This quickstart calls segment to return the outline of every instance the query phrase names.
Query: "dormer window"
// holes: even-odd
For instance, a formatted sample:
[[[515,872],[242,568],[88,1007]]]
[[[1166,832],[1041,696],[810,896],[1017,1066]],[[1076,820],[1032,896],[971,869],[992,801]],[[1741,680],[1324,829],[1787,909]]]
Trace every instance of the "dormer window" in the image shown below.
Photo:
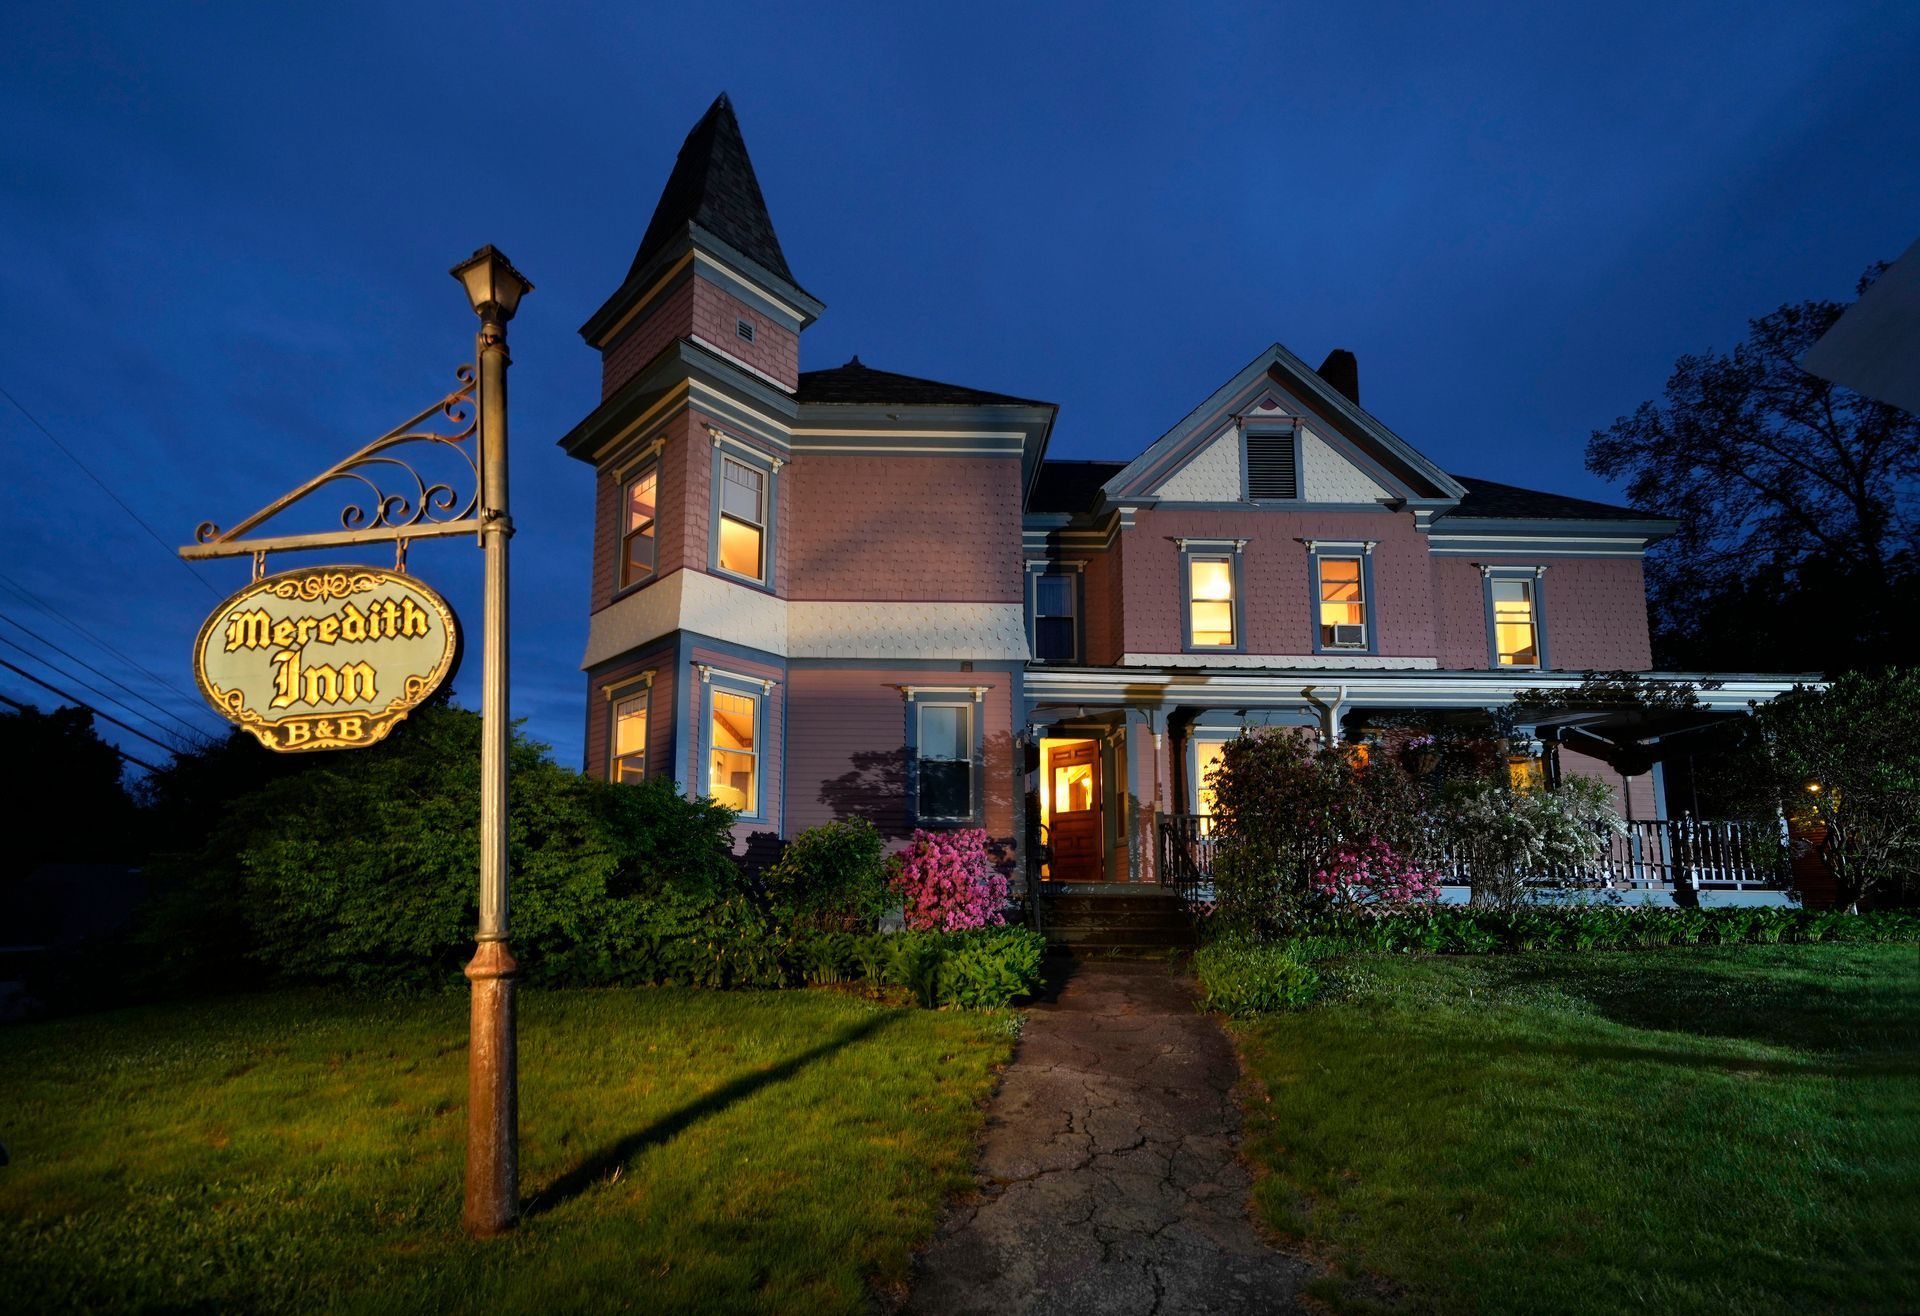
[[[656,527],[658,466],[651,465],[625,485],[623,529],[619,585],[623,589],[650,579],[657,569],[657,544]]]

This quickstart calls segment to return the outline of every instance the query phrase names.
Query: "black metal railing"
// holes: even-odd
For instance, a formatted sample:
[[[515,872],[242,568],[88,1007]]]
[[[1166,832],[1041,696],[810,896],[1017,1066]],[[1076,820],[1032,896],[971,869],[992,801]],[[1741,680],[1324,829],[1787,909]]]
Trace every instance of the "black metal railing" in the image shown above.
[[[1651,891],[1783,889],[1791,884],[1784,824],[1684,818],[1627,822],[1624,833],[1611,835],[1594,864],[1578,871],[1542,872],[1531,879],[1542,886],[1575,885]],[[1158,831],[1158,870],[1161,883],[1177,890],[1188,900],[1211,898],[1217,836],[1208,815],[1162,815]],[[1429,861],[1446,884],[1471,884],[1471,862],[1465,857],[1438,846]]]

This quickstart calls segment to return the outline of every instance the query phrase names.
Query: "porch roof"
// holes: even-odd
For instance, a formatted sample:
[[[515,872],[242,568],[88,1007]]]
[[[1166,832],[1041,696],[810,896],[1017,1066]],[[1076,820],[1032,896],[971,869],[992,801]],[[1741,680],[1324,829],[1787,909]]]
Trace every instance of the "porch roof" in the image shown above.
[[[1287,708],[1322,711],[1332,706],[1378,708],[1489,708],[1507,705],[1524,691],[1577,690],[1591,675],[1585,672],[1510,672],[1422,669],[1343,671],[1303,669],[1089,667],[1079,668],[1030,667],[1024,678],[1025,701],[1034,709],[1077,708]],[[1645,673],[1648,680],[1693,686],[1703,712],[1744,713],[1752,703],[1769,701],[1800,685],[1822,683],[1815,674],[1676,673]]]

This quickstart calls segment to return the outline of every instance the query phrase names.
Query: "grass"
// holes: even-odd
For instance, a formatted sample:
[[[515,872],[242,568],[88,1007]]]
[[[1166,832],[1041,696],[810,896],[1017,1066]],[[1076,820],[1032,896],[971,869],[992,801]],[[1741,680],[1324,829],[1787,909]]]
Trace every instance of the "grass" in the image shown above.
[[[479,1245],[458,1231],[467,1027],[464,995],[393,998],[306,993],[151,1007],[0,1030],[0,1135],[13,1159],[0,1173],[0,1307],[10,1310],[648,1311],[865,1311],[870,1285],[903,1286],[912,1248],[932,1233],[945,1195],[967,1184],[983,1102],[1012,1043],[1012,1015],[901,1010],[836,992],[713,993],[666,990],[523,992],[521,1014],[522,1185],[529,1213],[511,1237]]]
[[[1233,1026],[1256,1081],[1248,1151],[1263,1170],[1255,1205],[1269,1223],[1336,1258],[1335,1274],[1316,1290],[1338,1309],[1390,1305],[1446,1311],[1529,1312],[1912,1311],[1920,1273],[1920,947],[1887,946],[1761,946],[1575,955],[1356,958],[1344,966],[1345,992],[1329,1005]]]

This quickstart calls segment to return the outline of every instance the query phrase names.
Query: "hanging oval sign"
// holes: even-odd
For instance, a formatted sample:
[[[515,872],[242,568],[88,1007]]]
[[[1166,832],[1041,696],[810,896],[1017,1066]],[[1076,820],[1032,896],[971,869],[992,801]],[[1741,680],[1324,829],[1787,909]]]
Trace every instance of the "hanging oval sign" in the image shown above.
[[[409,575],[364,567],[318,567],[262,577],[224,602],[202,625],[194,647],[194,674],[202,692],[221,715],[255,736],[270,749],[285,752],[366,747],[379,741],[445,681],[457,662],[460,638],[452,610],[437,593]]]

